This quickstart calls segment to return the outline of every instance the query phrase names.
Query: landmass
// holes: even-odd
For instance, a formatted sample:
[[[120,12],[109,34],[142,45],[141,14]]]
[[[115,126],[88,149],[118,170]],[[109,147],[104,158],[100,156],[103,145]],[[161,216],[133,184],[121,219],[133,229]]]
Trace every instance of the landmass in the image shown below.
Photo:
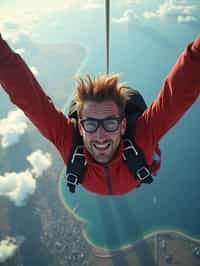
[[[126,265],[132,265],[136,266],[149,265],[159,266],[170,265],[179,265],[184,266],[188,265],[195,266],[200,265],[200,241],[192,238],[180,232],[171,230],[164,230],[162,231],[158,231],[151,234],[145,236],[144,239],[137,241],[129,246],[123,247],[117,250],[108,250],[98,247],[92,246],[93,249],[98,261],[102,263],[102,265],[116,265],[113,262],[113,257],[122,257],[124,260],[126,257]],[[98,263],[94,265],[101,265],[101,264],[97,262]],[[143,262],[146,261],[146,264]]]

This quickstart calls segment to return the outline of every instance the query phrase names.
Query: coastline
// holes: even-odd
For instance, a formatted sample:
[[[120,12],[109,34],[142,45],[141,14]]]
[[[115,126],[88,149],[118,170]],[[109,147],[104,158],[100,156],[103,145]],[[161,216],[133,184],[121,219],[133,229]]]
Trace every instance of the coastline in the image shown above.
[[[177,238],[181,238],[184,240],[189,240],[196,243],[196,244],[200,244],[200,239],[197,239],[185,234],[180,231],[176,230],[158,230],[160,231],[155,231],[151,233],[144,235],[143,239],[137,240],[134,243],[125,245],[120,247],[121,248],[113,249],[105,248],[98,246],[97,246],[93,243],[84,235],[84,237],[89,244],[92,248],[95,254],[95,256],[103,258],[110,258],[114,256],[116,256],[122,253],[122,252],[126,252],[132,250],[138,245],[142,243],[144,241],[155,240],[155,238],[162,237]]]
[[[58,189],[59,197],[64,207],[69,213],[73,215],[75,219],[82,223],[82,233],[83,237],[93,251],[96,257],[103,258],[110,258],[118,255],[122,252],[126,252],[132,250],[138,245],[145,241],[155,240],[155,238],[161,237],[176,238],[180,238],[184,240],[189,240],[195,243],[200,245],[200,239],[192,237],[192,236],[186,234],[179,230],[167,229],[165,229],[154,231],[150,233],[145,234],[142,239],[137,240],[133,243],[121,246],[121,247],[115,249],[104,247],[99,246],[92,242],[88,237],[86,232],[85,227],[88,222],[87,220],[82,218],[67,205],[64,199],[62,192],[62,178],[59,179]]]

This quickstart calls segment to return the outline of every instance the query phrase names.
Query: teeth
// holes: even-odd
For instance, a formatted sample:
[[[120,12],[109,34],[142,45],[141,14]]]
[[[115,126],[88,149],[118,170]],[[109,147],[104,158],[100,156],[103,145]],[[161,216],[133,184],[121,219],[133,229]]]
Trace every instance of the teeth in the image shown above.
[[[105,144],[94,144],[95,147],[100,149],[104,149],[108,147],[109,145],[109,143]]]
[[[96,146],[101,148],[105,148],[108,144],[95,144]]]

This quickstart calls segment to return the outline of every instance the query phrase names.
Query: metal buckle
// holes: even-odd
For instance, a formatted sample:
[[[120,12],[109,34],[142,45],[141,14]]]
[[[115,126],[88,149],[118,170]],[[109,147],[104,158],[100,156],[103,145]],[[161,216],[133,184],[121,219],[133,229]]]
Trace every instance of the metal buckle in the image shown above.
[[[78,180],[78,179],[77,175],[70,173],[69,172],[66,176],[67,180],[67,184],[76,185]],[[73,176],[74,177],[74,181],[69,180],[68,178],[69,176]]]
[[[138,155],[138,153],[131,140],[129,139],[124,139],[124,143],[127,142],[128,142],[128,145],[122,150],[125,151],[132,149],[137,157]],[[126,160],[126,156],[124,152],[122,154],[123,159]]]
[[[137,170],[136,174],[140,181],[143,181],[148,178],[151,174],[148,168],[147,168],[143,166],[142,168],[141,166],[141,168]],[[142,177],[142,172],[145,171],[146,171],[145,175],[143,176]]]
[[[74,152],[72,157],[71,162],[73,164],[76,157],[83,157],[84,161],[84,165],[88,164],[87,163],[86,158],[85,160],[85,155],[82,153],[80,152],[83,150],[83,146],[77,146]],[[77,151],[80,149],[81,149],[81,151]]]

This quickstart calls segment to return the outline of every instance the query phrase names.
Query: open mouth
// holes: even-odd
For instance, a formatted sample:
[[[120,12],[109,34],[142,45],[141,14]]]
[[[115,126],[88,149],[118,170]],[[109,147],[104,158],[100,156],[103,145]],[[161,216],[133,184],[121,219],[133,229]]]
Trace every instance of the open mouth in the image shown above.
[[[107,150],[110,146],[111,144],[110,143],[106,143],[102,144],[94,143],[93,145],[95,149],[100,150],[98,151],[103,151]]]

